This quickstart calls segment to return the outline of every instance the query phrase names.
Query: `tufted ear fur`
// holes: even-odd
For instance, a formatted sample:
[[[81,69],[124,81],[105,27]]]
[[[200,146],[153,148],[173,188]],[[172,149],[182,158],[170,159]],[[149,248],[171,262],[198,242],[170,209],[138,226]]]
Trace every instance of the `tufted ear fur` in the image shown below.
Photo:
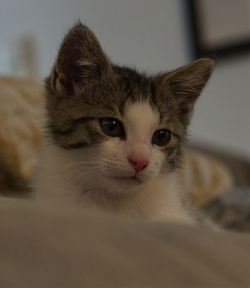
[[[212,72],[214,64],[214,60],[207,58],[201,58],[188,65],[178,69],[172,72],[161,75],[158,79],[160,83],[162,93],[174,107],[178,112],[180,119],[187,123],[190,120],[194,104],[208,80]]]
[[[81,24],[78,24],[67,34],[61,46],[54,66],[50,78],[51,85],[56,91],[68,94],[74,93],[76,89],[80,90],[86,88],[84,87],[91,85],[100,79],[105,72],[109,69],[110,65],[108,59],[103,51],[101,46],[93,32],[87,27]]]

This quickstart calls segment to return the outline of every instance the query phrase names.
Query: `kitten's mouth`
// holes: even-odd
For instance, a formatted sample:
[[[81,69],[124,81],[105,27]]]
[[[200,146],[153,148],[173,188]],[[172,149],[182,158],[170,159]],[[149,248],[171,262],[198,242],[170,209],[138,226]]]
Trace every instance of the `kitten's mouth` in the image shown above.
[[[123,177],[119,176],[118,177],[114,176],[112,178],[117,180],[120,181],[134,182],[138,184],[140,184],[142,182],[135,174],[134,176],[130,176],[126,177],[127,176]]]

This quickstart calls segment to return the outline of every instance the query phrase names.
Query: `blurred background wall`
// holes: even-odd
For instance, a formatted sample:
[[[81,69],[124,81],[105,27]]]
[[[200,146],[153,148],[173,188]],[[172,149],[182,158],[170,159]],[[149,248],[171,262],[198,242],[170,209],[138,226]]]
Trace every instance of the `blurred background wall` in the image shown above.
[[[183,0],[46,0],[0,0],[0,74],[30,75],[41,80],[48,74],[57,52],[60,42],[67,31],[76,21],[80,20],[88,25],[96,34],[107,53],[113,61],[126,65],[131,65],[140,69],[154,72],[173,69],[192,61],[191,54],[191,41],[187,19],[187,12]],[[250,66],[250,50],[249,53],[239,57],[225,60],[218,63],[211,79],[197,105],[190,131],[190,138],[200,140],[238,151],[246,155],[250,156]]]

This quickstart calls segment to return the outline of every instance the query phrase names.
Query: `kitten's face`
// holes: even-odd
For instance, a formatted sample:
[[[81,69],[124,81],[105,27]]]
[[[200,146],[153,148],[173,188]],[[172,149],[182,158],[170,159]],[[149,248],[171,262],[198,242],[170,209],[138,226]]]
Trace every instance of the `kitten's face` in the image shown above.
[[[208,59],[202,59],[190,65],[170,73],[162,74],[152,77],[142,75],[133,70],[112,65],[104,53],[99,43],[92,32],[85,26],[77,25],[66,37],[61,47],[54,67],[50,76],[47,80],[47,104],[49,119],[49,129],[54,142],[69,156],[77,169],[76,181],[82,181],[83,189],[105,191],[116,193],[134,190],[163,173],[167,173],[175,167],[179,155],[180,145],[182,141],[193,110],[193,105],[210,75],[212,67],[212,61]]]
[[[95,177],[105,186],[106,190],[116,192],[125,192],[128,190],[134,189],[150,181],[159,175],[164,168],[167,169],[172,167],[168,163],[174,156],[174,150],[169,154],[169,149],[175,147],[177,140],[167,128],[167,124],[160,123],[159,113],[155,110],[153,110],[150,104],[146,102],[138,102],[136,103],[128,103],[125,108],[123,115],[119,114],[114,118],[103,118],[96,120],[96,131],[105,137],[100,144],[93,146],[91,156],[88,161],[93,168],[93,177]],[[85,154],[89,149],[82,151]],[[90,168],[88,172],[92,173]]]
[[[71,147],[64,153],[70,153],[78,168],[78,176],[81,175],[81,169],[84,183],[88,182],[88,187],[103,189],[110,192],[126,192],[129,190],[133,190],[150,181],[160,174],[165,169],[172,169],[172,164],[167,164],[174,156],[174,152],[168,153],[169,149],[173,149],[178,141],[167,128],[166,124],[160,123],[159,113],[152,109],[151,105],[146,102],[139,102],[137,103],[128,103],[124,109],[123,115],[119,113],[111,118],[107,113],[106,117],[89,120],[89,125],[92,125],[92,131],[99,135],[100,140],[95,140],[84,148],[76,148]],[[85,133],[85,131],[79,127],[80,133]]]

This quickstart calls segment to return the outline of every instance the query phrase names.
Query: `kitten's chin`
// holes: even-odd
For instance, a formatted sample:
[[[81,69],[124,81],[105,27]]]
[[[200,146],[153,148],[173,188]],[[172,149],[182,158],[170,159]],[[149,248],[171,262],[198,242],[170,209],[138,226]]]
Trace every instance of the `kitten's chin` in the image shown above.
[[[106,191],[109,193],[116,194],[127,194],[132,193],[139,189],[153,180],[154,179],[137,176],[124,177],[118,176],[111,176],[113,177],[107,176],[105,180],[107,189]]]
[[[110,175],[99,174],[98,176],[92,177],[90,176],[86,182],[85,182],[82,190],[83,194],[87,193],[94,194],[100,195],[99,194],[105,195],[109,194],[116,195],[123,195],[133,193],[135,192],[145,185],[152,181],[156,177],[148,177],[145,175],[132,176]]]
[[[96,191],[98,195],[99,194],[108,195],[106,194],[121,195],[133,193],[145,184],[147,184],[145,182],[135,177],[119,177],[111,176],[113,177],[107,176],[103,176],[93,183],[92,189],[91,187],[89,187],[88,191]]]
[[[137,178],[135,177],[107,177],[106,180],[107,185],[108,183],[108,187],[107,192],[111,193],[120,194],[127,194],[135,191],[140,188],[143,184],[143,182]]]

